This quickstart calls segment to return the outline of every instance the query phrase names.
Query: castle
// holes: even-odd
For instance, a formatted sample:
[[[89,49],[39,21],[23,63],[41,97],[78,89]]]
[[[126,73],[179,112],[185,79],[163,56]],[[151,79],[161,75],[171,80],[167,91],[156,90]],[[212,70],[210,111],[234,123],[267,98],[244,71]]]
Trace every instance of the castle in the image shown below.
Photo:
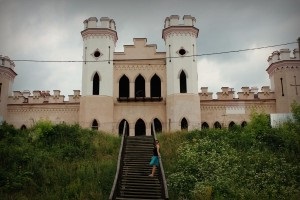
[[[133,45],[124,45],[124,52],[115,52],[115,48],[118,37],[114,20],[107,17],[100,18],[100,23],[96,17],[92,17],[84,21],[84,28],[81,33],[83,40],[82,90],[74,90],[74,94],[69,95],[69,100],[65,101],[59,90],[54,90],[52,94],[48,91],[12,91],[12,84],[17,74],[14,70],[15,64],[6,56],[0,56],[0,121],[5,121],[17,128],[26,128],[30,127],[40,120],[49,120],[55,123],[78,124],[83,127],[115,133],[120,133],[124,123],[128,123],[128,131],[130,136],[151,134],[151,123],[154,122],[156,131],[174,131],[184,129],[218,128],[239,125],[245,126],[250,119],[250,113],[254,110],[270,114],[283,113],[290,113],[290,106],[293,101],[300,102],[300,66],[299,49],[294,49],[292,58],[290,50],[284,49],[273,52],[268,59],[269,65],[266,70],[269,75],[271,86],[263,86],[259,92],[257,88],[242,87],[240,92],[235,93],[233,89],[228,87],[222,87],[222,91],[217,92],[217,98],[213,100],[213,94],[205,87],[201,87],[201,93],[198,92],[198,81],[196,55],[196,42],[199,30],[195,26],[195,18],[186,14],[181,20],[178,15],[172,15],[165,20],[162,36],[165,42],[165,52],[157,52],[155,44],[147,44],[146,38],[133,38]]]

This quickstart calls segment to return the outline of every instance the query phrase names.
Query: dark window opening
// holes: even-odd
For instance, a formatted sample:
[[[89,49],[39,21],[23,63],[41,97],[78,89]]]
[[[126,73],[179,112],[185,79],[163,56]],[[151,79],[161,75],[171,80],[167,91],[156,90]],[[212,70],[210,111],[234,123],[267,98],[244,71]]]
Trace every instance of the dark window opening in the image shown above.
[[[146,127],[144,121],[142,119],[138,119],[135,125],[135,136],[142,136],[146,135]]]
[[[162,131],[162,125],[159,119],[155,118],[153,122],[154,122],[154,125],[156,134],[163,132]],[[153,136],[153,127],[151,123],[151,133]]]
[[[100,56],[100,52],[99,51],[95,51],[94,53],[94,57],[99,57]]]
[[[127,76],[125,75],[123,75],[120,80],[119,83],[119,97],[123,97],[128,98],[129,96],[129,80]]]
[[[187,118],[183,118],[181,121],[181,130],[188,130],[188,123],[186,119]]]
[[[229,126],[229,129],[233,128],[237,125],[232,121],[230,122],[228,128]]]
[[[186,75],[183,70],[180,74],[180,93],[187,93],[187,88],[186,79]]]
[[[128,124],[127,120],[123,119],[120,123],[119,126],[118,130],[119,128],[119,136],[122,136],[123,132],[124,124],[126,123],[125,135],[127,135],[128,137],[129,133],[129,122]]]
[[[186,54],[186,50],[184,49],[180,49],[178,53],[182,56]]]
[[[221,125],[218,121],[214,123],[214,128],[222,129],[221,128],[223,127]]]
[[[206,129],[210,127],[209,126],[207,122],[203,122],[201,126],[202,129]]]
[[[100,79],[98,73],[95,73],[94,77],[93,78],[93,95],[99,95],[100,87]]]
[[[23,124],[20,129],[22,130],[26,130],[27,129],[26,125]]]
[[[151,87],[150,85],[151,89],[151,97],[161,97],[161,79],[155,74],[151,79]]]
[[[244,120],[241,124],[241,127],[243,127],[247,126],[247,122],[245,121]]]
[[[94,119],[92,125],[91,129],[92,127],[92,130],[98,130],[98,123],[96,119]]]
[[[135,83],[135,97],[145,97],[145,79],[140,75],[136,78]]]

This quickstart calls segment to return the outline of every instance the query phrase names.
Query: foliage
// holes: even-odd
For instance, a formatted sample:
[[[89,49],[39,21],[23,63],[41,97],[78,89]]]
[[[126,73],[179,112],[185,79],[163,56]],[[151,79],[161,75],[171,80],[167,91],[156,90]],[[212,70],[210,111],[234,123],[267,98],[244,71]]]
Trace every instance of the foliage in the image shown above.
[[[170,199],[254,199],[300,199],[300,134],[294,122],[289,122],[275,129],[270,127],[269,118],[266,114],[253,113],[251,122],[245,128],[239,127],[232,129],[207,129],[181,133],[180,132],[160,135],[161,150],[170,193]]]
[[[81,128],[77,125],[72,125],[60,124],[54,125],[46,121],[38,123],[29,130],[18,130],[5,123],[0,126],[0,195],[2,199],[107,199],[114,179],[120,139],[111,135]]]

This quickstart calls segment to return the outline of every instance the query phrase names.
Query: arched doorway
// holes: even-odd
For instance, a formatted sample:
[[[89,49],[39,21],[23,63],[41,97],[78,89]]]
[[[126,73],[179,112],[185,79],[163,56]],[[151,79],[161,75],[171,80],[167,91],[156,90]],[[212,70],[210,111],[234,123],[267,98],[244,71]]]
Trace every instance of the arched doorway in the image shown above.
[[[247,122],[245,121],[244,120],[241,124],[241,127],[243,127],[247,126]]]
[[[233,128],[236,124],[232,121],[231,121],[228,126],[229,129]]]
[[[157,134],[162,132],[162,125],[159,119],[155,118],[153,121],[154,123],[156,135]],[[153,136],[153,127],[151,123],[151,133]]]
[[[207,122],[203,122],[201,126],[202,129],[206,129],[210,127],[209,126]]]
[[[141,136],[146,135],[146,126],[143,120],[142,119],[138,119],[135,125],[135,136]]]
[[[181,121],[181,130],[188,130],[188,123],[186,119],[187,118],[183,118]]]
[[[218,121],[214,123],[214,128],[222,129],[221,128],[223,127],[221,125]]]
[[[91,125],[92,130],[98,130],[98,123],[96,119],[94,119],[92,123],[92,127]]]
[[[127,120],[123,119],[119,124],[118,131],[119,129],[119,136],[122,136],[123,133],[124,123],[126,123],[125,135],[127,135],[128,137],[129,133],[129,122],[128,124]]]
[[[27,129],[26,125],[23,124],[20,129],[22,130],[26,130]]]

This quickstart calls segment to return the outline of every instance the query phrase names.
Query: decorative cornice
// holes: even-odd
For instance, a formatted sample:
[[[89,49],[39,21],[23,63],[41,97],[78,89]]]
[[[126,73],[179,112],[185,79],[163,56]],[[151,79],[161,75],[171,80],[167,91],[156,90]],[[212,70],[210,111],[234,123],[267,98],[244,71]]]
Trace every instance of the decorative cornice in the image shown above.
[[[166,66],[164,65],[114,65],[114,69],[118,71],[118,70],[122,71],[124,70],[129,71],[140,70],[138,71],[142,70],[144,71],[155,70],[162,70],[160,71],[166,70]]]
[[[106,28],[89,28],[82,31],[81,34],[84,40],[86,39],[93,38],[102,37],[111,38],[114,42],[115,44],[118,39],[117,32],[113,30]]]
[[[299,70],[300,68],[300,64],[299,60],[281,60],[283,61],[279,61],[275,63],[273,63],[265,70],[267,71],[269,75],[275,72],[275,71],[288,70]]]
[[[15,71],[10,68],[2,66],[0,66],[0,76],[7,78],[10,80],[13,80],[17,74],[16,75]]]
[[[175,35],[187,35],[192,36],[196,38],[198,37],[199,28],[198,30],[197,28],[190,26],[170,26],[170,27],[163,29],[162,36],[162,37],[165,41],[168,37]]]

